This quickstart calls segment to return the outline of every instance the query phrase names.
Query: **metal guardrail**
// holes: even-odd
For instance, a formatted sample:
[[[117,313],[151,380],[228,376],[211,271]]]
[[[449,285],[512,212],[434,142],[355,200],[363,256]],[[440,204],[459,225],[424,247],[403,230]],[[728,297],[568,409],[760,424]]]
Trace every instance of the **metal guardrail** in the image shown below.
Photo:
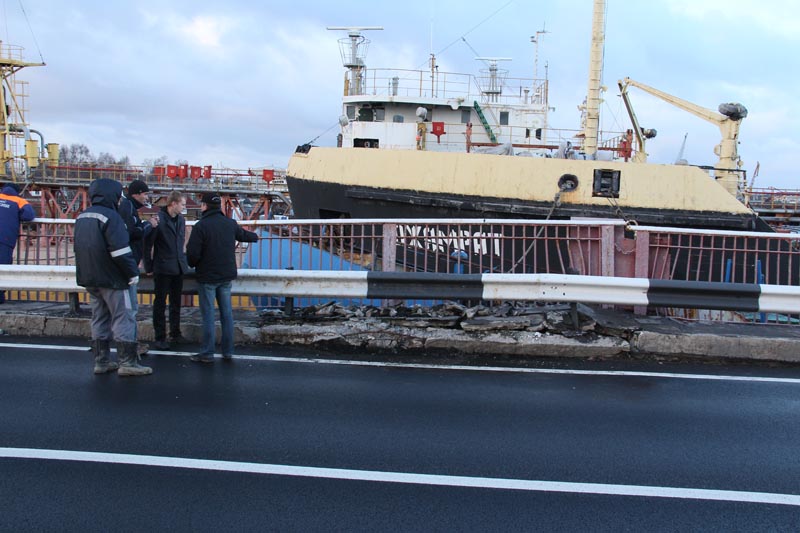
[[[295,271],[243,269],[239,271],[239,278],[232,283],[232,293],[251,296],[376,298],[381,299],[414,298],[498,300],[607,304],[629,306],[661,306],[679,304],[686,307],[695,308],[785,313],[800,313],[800,287],[637,279],[633,278],[582,276],[555,274],[490,274],[474,275],[398,272]],[[76,292],[85,290],[75,284],[75,267],[12,266],[0,266],[0,290],[34,289],[47,291]]]
[[[660,280],[797,287],[800,283],[800,234],[696,230],[628,225],[618,220],[560,221],[456,219],[347,219],[307,220],[276,220],[242,221],[243,226],[260,233],[259,243],[237,249],[240,268],[257,270],[411,272],[453,273],[464,275],[505,274],[567,274],[605,278],[615,277]],[[68,266],[74,264],[72,220],[38,218],[34,223],[24,225],[15,254],[15,263],[22,265]],[[690,308],[677,299],[670,306],[650,311],[655,313],[692,319],[765,321],[798,324],[800,317],[707,314]],[[29,284],[14,298],[53,301],[61,296],[39,295]],[[261,298],[256,305],[282,305],[275,299]],[[253,308],[250,298],[233,304]],[[297,300],[294,304],[302,308],[316,302]],[[194,223],[190,220],[187,229],[187,238]],[[148,303],[149,296],[143,294],[142,303]],[[646,312],[643,306],[637,306],[637,312]]]

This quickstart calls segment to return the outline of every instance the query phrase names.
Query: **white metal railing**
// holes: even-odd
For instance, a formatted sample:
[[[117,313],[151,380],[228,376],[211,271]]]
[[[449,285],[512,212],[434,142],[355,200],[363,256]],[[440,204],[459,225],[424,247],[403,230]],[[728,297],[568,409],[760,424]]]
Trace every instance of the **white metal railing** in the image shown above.
[[[232,284],[232,293],[251,296],[265,295],[287,297],[405,298],[409,296],[451,300],[454,289],[484,300],[500,300],[583,303],[635,306],[656,305],[660,296],[652,294],[651,280],[615,277],[579,276],[559,274],[484,274],[480,275],[397,273],[379,273],[344,271],[299,271],[242,269]],[[655,280],[661,293],[679,292],[688,307],[715,309],[736,309],[737,304],[763,312],[800,313],[800,287],[693,282]],[[0,265],[0,290],[35,289],[49,291],[77,292],[85,290],[75,283],[75,267],[55,267]]]

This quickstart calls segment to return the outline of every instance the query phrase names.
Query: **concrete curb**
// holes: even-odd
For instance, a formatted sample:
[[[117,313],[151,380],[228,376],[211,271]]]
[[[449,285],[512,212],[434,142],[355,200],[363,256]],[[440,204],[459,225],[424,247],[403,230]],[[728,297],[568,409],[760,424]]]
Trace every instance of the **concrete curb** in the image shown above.
[[[679,323],[668,319],[648,317],[627,319],[640,324],[632,334],[605,334],[563,335],[529,330],[511,331],[467,331],[456,328],[428,327],[412,327],[404,323],[398,324],[378,318],[362,318],[298,323],[296,318],[264,324],[255,312],[238,312],[235,317],[235,343],[241,344],[288,345],[330,349],[355,348],[362,352],[418,352],[431,351],[493,356],[497,355],[531,357],[613,358],[633,355],[671,357],[729,358],[748,360],[800,363],[800,332],[796,328],[780,326],[757,326],[745,324],[715,324]],[[0,330],[7,335],[36,337],[41,336],[90,338],[90,320],[88,316],[65,316],[64,305],[43,304],[26,310],[0,307]],[[202,334],[197,312],[183,317],[182,326],[184,336],[192,342],[199,342]],[[151,320],[139,320],[140,341],[152,341],[154,337]]]
[[[632,352],[664,356],[700,356],[712,358],[727,358],[749,360],[774,361],[800,363],[800,340],[795,338],[753,337],[702,333],[680,334],[663,333],[648,331],[636,332],[632,345]]]
[[[612,357],[628,353],[631,347],[627,341],[614,337],[594,336],[590,339],[523,331],[499,332],[469,332],[456,329],[434,328],[413,328],[389,325],[377,319],[358,319],[326,324],[273,324],[260,326],[256,323],[235,320],[235,343],[240,344],[270,344],[333,348],[349,347],[367,351],[419,351],[426,350],[449,351],[467,354],[568,357]],[[2,313],[0,317],[0,327],[6,335],[70,337],[90,338],[90,319],[84,318]],[[200,324],[195,322],[182,322],[183,335],[192,342],[199,342],[202,334]],[[143,341],[154,340],[152,322],[139,321],[139,338]],[[221,333],[217,323],[217,337]]]

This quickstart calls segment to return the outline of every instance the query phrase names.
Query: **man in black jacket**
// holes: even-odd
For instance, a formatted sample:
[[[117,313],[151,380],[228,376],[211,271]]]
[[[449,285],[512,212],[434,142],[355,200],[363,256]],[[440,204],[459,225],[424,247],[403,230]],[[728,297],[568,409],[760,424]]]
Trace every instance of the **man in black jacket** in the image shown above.
[[[148,199],[149,186],[141,180],[134,180],[129,184],[127,194],[122,196],[119,206],[119,212],[128,231],[129,237],[129,242],[137,268],[142,260],[145,240],[158,223],[158,217],[153,217],[148,221],[144,221],[139,217],[138,210],[149,204]],[[130,291],[132,306],[131,312],[136,325],[138,309],[138,281],[130,286]],[[140,355],[145,355],[149,349],[145,343],[138,343],[137,350]],[[138,340],[138,324],[136,330]]]
[[[189,265],[195,267],[203,326],[203,343],[201,351],[190,358],[194,362],[213,363],[215,344],[214,299],[219,307],[222,336],[221,343],[222,356],[226,359],[231,359],[234,345],[231,294],[231,281],[236,279],[238,272],[235,253],[236,242],[258,242],[258,234],[240,228],[237,222],[225,216],[221,211],[221,199],[217,193],[204,193],[201,202],[201,217],[192,230],[187,246],[187,256]]]
[[[138,355],[136,349],[135,320],[131,312],[130,286],[139,281],[139,271],[129,244],[129,237],[122,219],[117,211],[122,192],[122,186],[119,182],[108,179],[98,179],[91,183],[88,190],[92,205],[76,218],[74,233],[74,246],[77,284],[84,287],[90,295],[92,343],[92,349],[95,359],[94,374],[100,374],[117,370],[120,376],[140,376],[152,373],[152,368],[138,365]],[[110,360],[110,342],[112,337],[116,344],[119,364]]]
[[[182,214],[186,206],[186,200],[180,191],[172,191],[167,198],[167,204],[157,213],[158,223],[147,239],[145,249],[145,271],[154,275],[153,325],[155,336],[154,349],[163,350],[185,341],[180,328],[183,276],[189,270],[184,249],[185,245],[185,219]],[[166,340],[166,329],[165,312],[167,295],[169,295],[170,344]]]

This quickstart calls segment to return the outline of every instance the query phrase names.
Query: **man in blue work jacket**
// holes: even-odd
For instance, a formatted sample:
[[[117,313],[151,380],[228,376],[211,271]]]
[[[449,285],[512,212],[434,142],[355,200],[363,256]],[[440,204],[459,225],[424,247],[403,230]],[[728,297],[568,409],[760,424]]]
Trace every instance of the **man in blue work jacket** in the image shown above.
[[[32,206],[24,199],[19,196],[20,188],[16,183],[6,183],[0,192],[0,264],[9,265],[13,263],[13,252],[17,242],[21,223],[33,220],[35,216]],[[5,303],[5,292],[0,290],[0,304]]]

